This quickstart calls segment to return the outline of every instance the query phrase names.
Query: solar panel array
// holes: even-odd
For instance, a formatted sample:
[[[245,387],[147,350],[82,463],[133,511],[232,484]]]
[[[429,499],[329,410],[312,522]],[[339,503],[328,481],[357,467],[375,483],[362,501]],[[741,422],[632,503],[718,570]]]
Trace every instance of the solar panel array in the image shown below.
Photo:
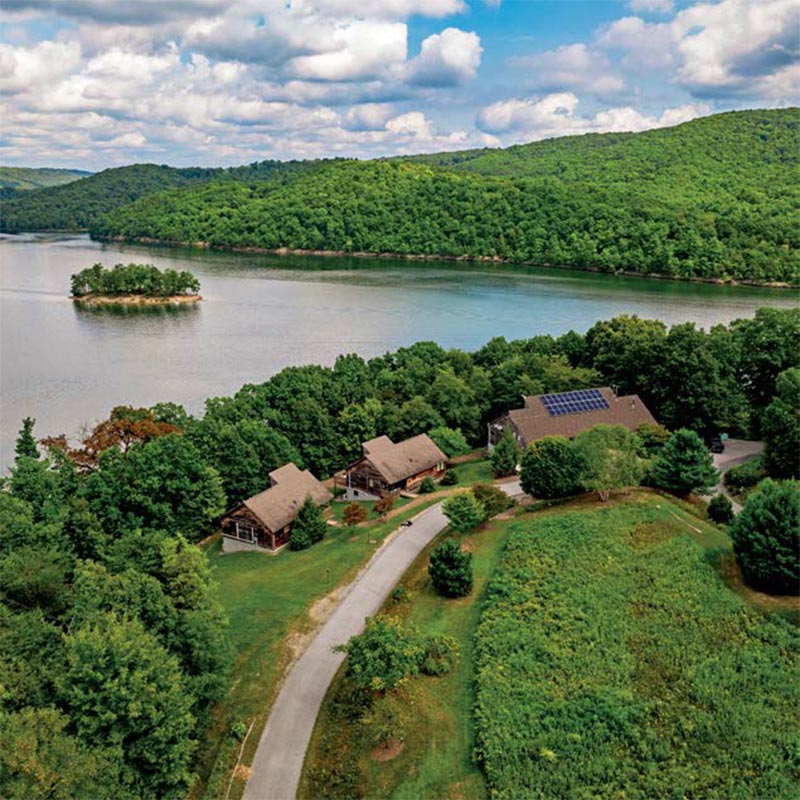
[[[608,403],[599,389],[591,389],[544,395],[540,399],[550,416],[556,416],[610,408]]]

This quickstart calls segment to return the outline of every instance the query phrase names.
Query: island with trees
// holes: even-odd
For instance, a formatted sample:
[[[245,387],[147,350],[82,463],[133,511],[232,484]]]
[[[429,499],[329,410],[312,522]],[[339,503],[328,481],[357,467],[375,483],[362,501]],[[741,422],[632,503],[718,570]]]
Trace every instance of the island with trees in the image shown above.
[[[150,264],[118,264],[107,270],[101,263],[96,264],[71,276],[71,298],[77,303],[91,305],[137,305],[192,304],[201,301],[199,280],[190,272],[170,269],[161,270]]]

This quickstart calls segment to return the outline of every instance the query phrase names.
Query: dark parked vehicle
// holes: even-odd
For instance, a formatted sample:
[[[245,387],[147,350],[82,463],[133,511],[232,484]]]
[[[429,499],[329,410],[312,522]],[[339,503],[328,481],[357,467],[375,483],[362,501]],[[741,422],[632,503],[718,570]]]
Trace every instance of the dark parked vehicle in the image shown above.
[[[718,454],[724,452],[725,448],[724,442],[721,437],[718,435],[710,438],[709,443],[709,447],[712,453]]]

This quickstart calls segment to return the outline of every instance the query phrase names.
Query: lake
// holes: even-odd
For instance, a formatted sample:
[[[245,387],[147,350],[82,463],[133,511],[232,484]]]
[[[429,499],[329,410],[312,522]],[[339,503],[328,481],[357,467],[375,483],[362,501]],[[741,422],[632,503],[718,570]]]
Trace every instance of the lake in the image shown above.
[[[558,335],[572,329],[583,332],[596,321],[626,312],[661,319],[669,324],[691,320],[704,327],[752,315],[758,306],[797,306],[797,293],[777,290],[693,284],[545,269],[363,259],[229,254],[197,250],[96,243],[81,235],[39,235],[0,236],[0,468],[13,461],[13,444],[22,416],[36,417],[38,437],[63,432],[74,436],[82,426],[104,418],[115,404],[150,405],[163,400],[180,402],[193,412],[202,411],[204,398],[232,393],[247,382],[261,382],[286,365],[310,363],[331,364],[338,353],[355,352],[367,358],[419,340],[434,340],[444,346],[473,350],[494,336],[520,339],[543,333]],[[70,274],[100,261],[106,266],[133,261],[192,271],[201,280],[204,303],[178,309],[80,310],[68,298]]]

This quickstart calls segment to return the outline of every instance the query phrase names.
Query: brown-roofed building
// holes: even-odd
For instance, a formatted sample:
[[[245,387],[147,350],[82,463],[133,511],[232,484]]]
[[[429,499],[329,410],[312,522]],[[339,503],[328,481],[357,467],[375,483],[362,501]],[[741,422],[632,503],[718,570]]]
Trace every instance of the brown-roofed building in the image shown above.
[[[523,448],[544,437],[557,435],[573,438],[583,431],[599,424],[623,425],[631,430],[636,430],[644,424],[658,424],[638,395],[617,397],[609,387],[524,397],[524,408],[511,410],[498,419],[489,424],[488,443],[490,449],[500,440],[506,427],[511,429],[519,447]]]
[[[232,552],[242,550],[264,550],[276,552],[288,543],[292,524],[300,508],[309,496],[320,506],[326,506],[332,499],[332,493],[307,470],[301,471],[293,462],[269,473],[271,485],[268,489],[246,500],[223,517],[222,523],[223,541],[222,552]]]
[[[366,500],[398,494],[403,491],[416,489],[425,477],[429,476],[434,479],[441,477],[446,467],[447,457],[427,434],[422,434],[395,444],[385,435],[362,443],[363,457],[347,467],[345,483],[347,499]]]

